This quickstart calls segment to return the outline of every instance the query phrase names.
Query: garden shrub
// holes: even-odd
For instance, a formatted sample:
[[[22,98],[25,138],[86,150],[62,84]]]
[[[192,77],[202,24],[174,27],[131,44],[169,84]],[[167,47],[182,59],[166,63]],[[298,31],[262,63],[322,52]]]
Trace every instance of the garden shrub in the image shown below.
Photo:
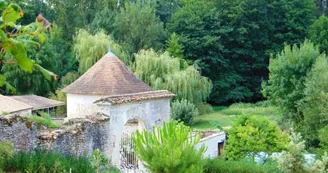
[[[288,135],[281,132],[276,122],[270,121],[267,117],[259,116],[254,116],[243,115],[235,119],[233,123],[231,128],[228,133],[228,139],[225,146],[224,151],[224,155],[226,159],[233,160],[238,160],[242,159],[246,157],[254,161],[255,158],[259,153],[264,152],[268,154],[272,154],[274,152],[279,152],[284,149],[288,142]]]
[[[225,160],[222,158],[218,158],[216,159],[208,159],[204,168],[204,173],[283,173],[281,170],[276,167],[272,165],[260,165],[254,162],[246,161],[247,160],[231,161]]]
[[[198,110],[195,106],[195,105],[186,100],[180,100],[182,101],[177,100],[173,102],[171,108],[171,117],[172,119],[184,122],[184,124],[189,126],[192,125],[194,117],[198,115]]]
[[[195,145],[199,143],[201,136],[200,134],[190,135],[190,127],[183,125],[183,123],[179,123],[176,121],[171,121],[167,123],[164,123],[163,127],[153,127],[152,131],[145,131],[141,132],[137,131],[133,138],[135,144],[135,148],[139,158],[143,161],[144,165],[150,172],[155,173],[202,173],[205,162],[203,158],[203,154],[206,150],[206,146],[202,146],[198,149]]]
[[[82,157],[64,156],[60,154],[43,150],[37,150],[32,152],[19,152],[12,157],[4,159],[3,170],[6,172],[27,172],[34,173],[57,172],[69,172],[71,168],[72,173],[94,173],[94,170],[87,157]]]

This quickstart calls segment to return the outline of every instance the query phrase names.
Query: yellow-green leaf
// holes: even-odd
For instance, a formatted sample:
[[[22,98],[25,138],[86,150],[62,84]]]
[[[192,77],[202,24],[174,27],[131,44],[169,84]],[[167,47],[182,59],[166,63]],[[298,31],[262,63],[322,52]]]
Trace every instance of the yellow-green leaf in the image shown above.
[[[38,33],[37,36],[39,40],[43,45],[44,41],[45,43],[46,37],[44,34],[40,33]]]
[[[22,69],[27,72],[32,73],[34,64],[34,61],[33,61],[27,57],[27,51],[25,46],[20,42],[16,42],[15,46],[14,44],[14,49],[11,49],[10,53],[13,55],[14,59],[16,59],[18,64],[20,67]]]
[[[54,80],[58,81],[57,80],[57,75],[52,72],[45,69],[38,64],[35,64],[35,65],[42,73],[46,79],[50,81],[52,78],[53,76]]]
[[[0,74],[0,87],[2,87],[5,83],[6,80],[6,76],[2,74]]]
[[[23,17],[23,12],[20,7],[16,4],[12,4],[14,3],[11,4],[4,9],[2,13],[2,17],[5,23],[12,22],[14,22]]]

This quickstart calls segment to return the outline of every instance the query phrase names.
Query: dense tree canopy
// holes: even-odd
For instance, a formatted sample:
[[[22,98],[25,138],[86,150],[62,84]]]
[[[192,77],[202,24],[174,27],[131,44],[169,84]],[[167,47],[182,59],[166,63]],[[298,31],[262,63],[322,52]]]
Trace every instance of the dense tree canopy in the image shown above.
[[[128,53],[132,54],[137,52],[142,49],[148,49],[152,48],[159,51],[163,46],[163,42],[166,38],[166,34],[164,30],[163,24],[160,20],[155,14],[155,9],[156,5],[155,1],[151,0],[136,0],[135,2],[131,1],[126,3],[124,8],[121,7],[120,14],[116,16],[115,23],[114,38],[116,38],[119,44],[123,46]]]
[[[198,61],[204,75],[210,77],[213,81],[213,92],[211,96],[211,101],[218,103],[233,101],[260,99],[260,86],[261,80],[267,77],[267,67],[269,54],[280,50],[285,42],[290,44],[302,42],[307,33],[307,29],[315,17],[313,11],[315,7],[312,0],[301,1],[297,0],[272,1],[264,0],[259,1],[245,0],[232,1],[228,0],[210,1],[195,0],[184,2],[182,7],[173,15],[168,27],[169,32],[176,32],[181,38],[181,42],[185,49],[185,54],[186,58]]]
[[[328,19],[325,15],[322,16],[314,22],[310,28],[309,33],[309,37],[315,44],[319,46],[321,52],[325,52],[328,53]]]

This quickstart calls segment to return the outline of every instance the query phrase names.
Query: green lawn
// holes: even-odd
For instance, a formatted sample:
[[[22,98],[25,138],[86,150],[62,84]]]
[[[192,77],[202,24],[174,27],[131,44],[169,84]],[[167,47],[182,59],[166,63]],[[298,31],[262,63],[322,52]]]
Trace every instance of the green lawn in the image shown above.
[[[229,127],[234,119],[235,118],[239,115],[252,115],[267,116],[272,120],[279,121],[281,113],[280,112],[278,108],[271,105],[267,102],[259,102],[254,104],[246,103],[237,103],[232,105],[228,107],[218,106],[214,106],[213,108],[214,112],[212,113],[201,115],[197,117],[194,119],[194,123],[191,128],[202,130],[209,129],[216,129],[216,127],[210,124],[209,121],[213,121],[215,122],[222,127]]]

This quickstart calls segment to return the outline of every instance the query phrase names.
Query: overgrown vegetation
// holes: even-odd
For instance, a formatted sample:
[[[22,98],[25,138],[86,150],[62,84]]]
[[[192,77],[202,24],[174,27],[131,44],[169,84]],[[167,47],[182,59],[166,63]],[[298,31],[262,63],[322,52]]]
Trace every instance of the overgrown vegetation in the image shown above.
[[[2,167],[4,171],[9,172],[13,172],[17,171],[22,172],[32,172],[36,173],[53,172],[68,172],[71,170],[77,173],[81,172],[90,173],[94,173],[93,168],[89,162],[88,158],[84,157],[77,157],[77,158],[69,156],[64,156],[60,154],[53,152],[49,152],[42,150],[39,150],[31,152],[26,153],[24,152],[20,152],[16,154],[11,158],[6,158]]]
[[[56,173],[59,172],[66,173],[70,172],[75,173],[79,173],[83,172],[88,173],[119,173],[121,172],[117,169],[109,166],[109,161],[105,158],[104,154],[97,149],[92,154],[91,158],[84,156],[75,157],[77,156],[67,156],[57,153],[53,151],[48,151],[40,149],[36,149],[35,151],[27,152],[21,152],[15,153],[13,145],[9,142],[3,140],[0,144],[0,171],[11,172],[28,172],[39,173],[52,172]]]
[[[38,112],[39,115],[33,115],[26,117],[30,120],[31,120],[40,125],[43,125],[50,128],[55,128],[59,127],[59,124],[56,123],[52,121],[51,116],[48,114],[44,112],[40,112],[42,111]]]

